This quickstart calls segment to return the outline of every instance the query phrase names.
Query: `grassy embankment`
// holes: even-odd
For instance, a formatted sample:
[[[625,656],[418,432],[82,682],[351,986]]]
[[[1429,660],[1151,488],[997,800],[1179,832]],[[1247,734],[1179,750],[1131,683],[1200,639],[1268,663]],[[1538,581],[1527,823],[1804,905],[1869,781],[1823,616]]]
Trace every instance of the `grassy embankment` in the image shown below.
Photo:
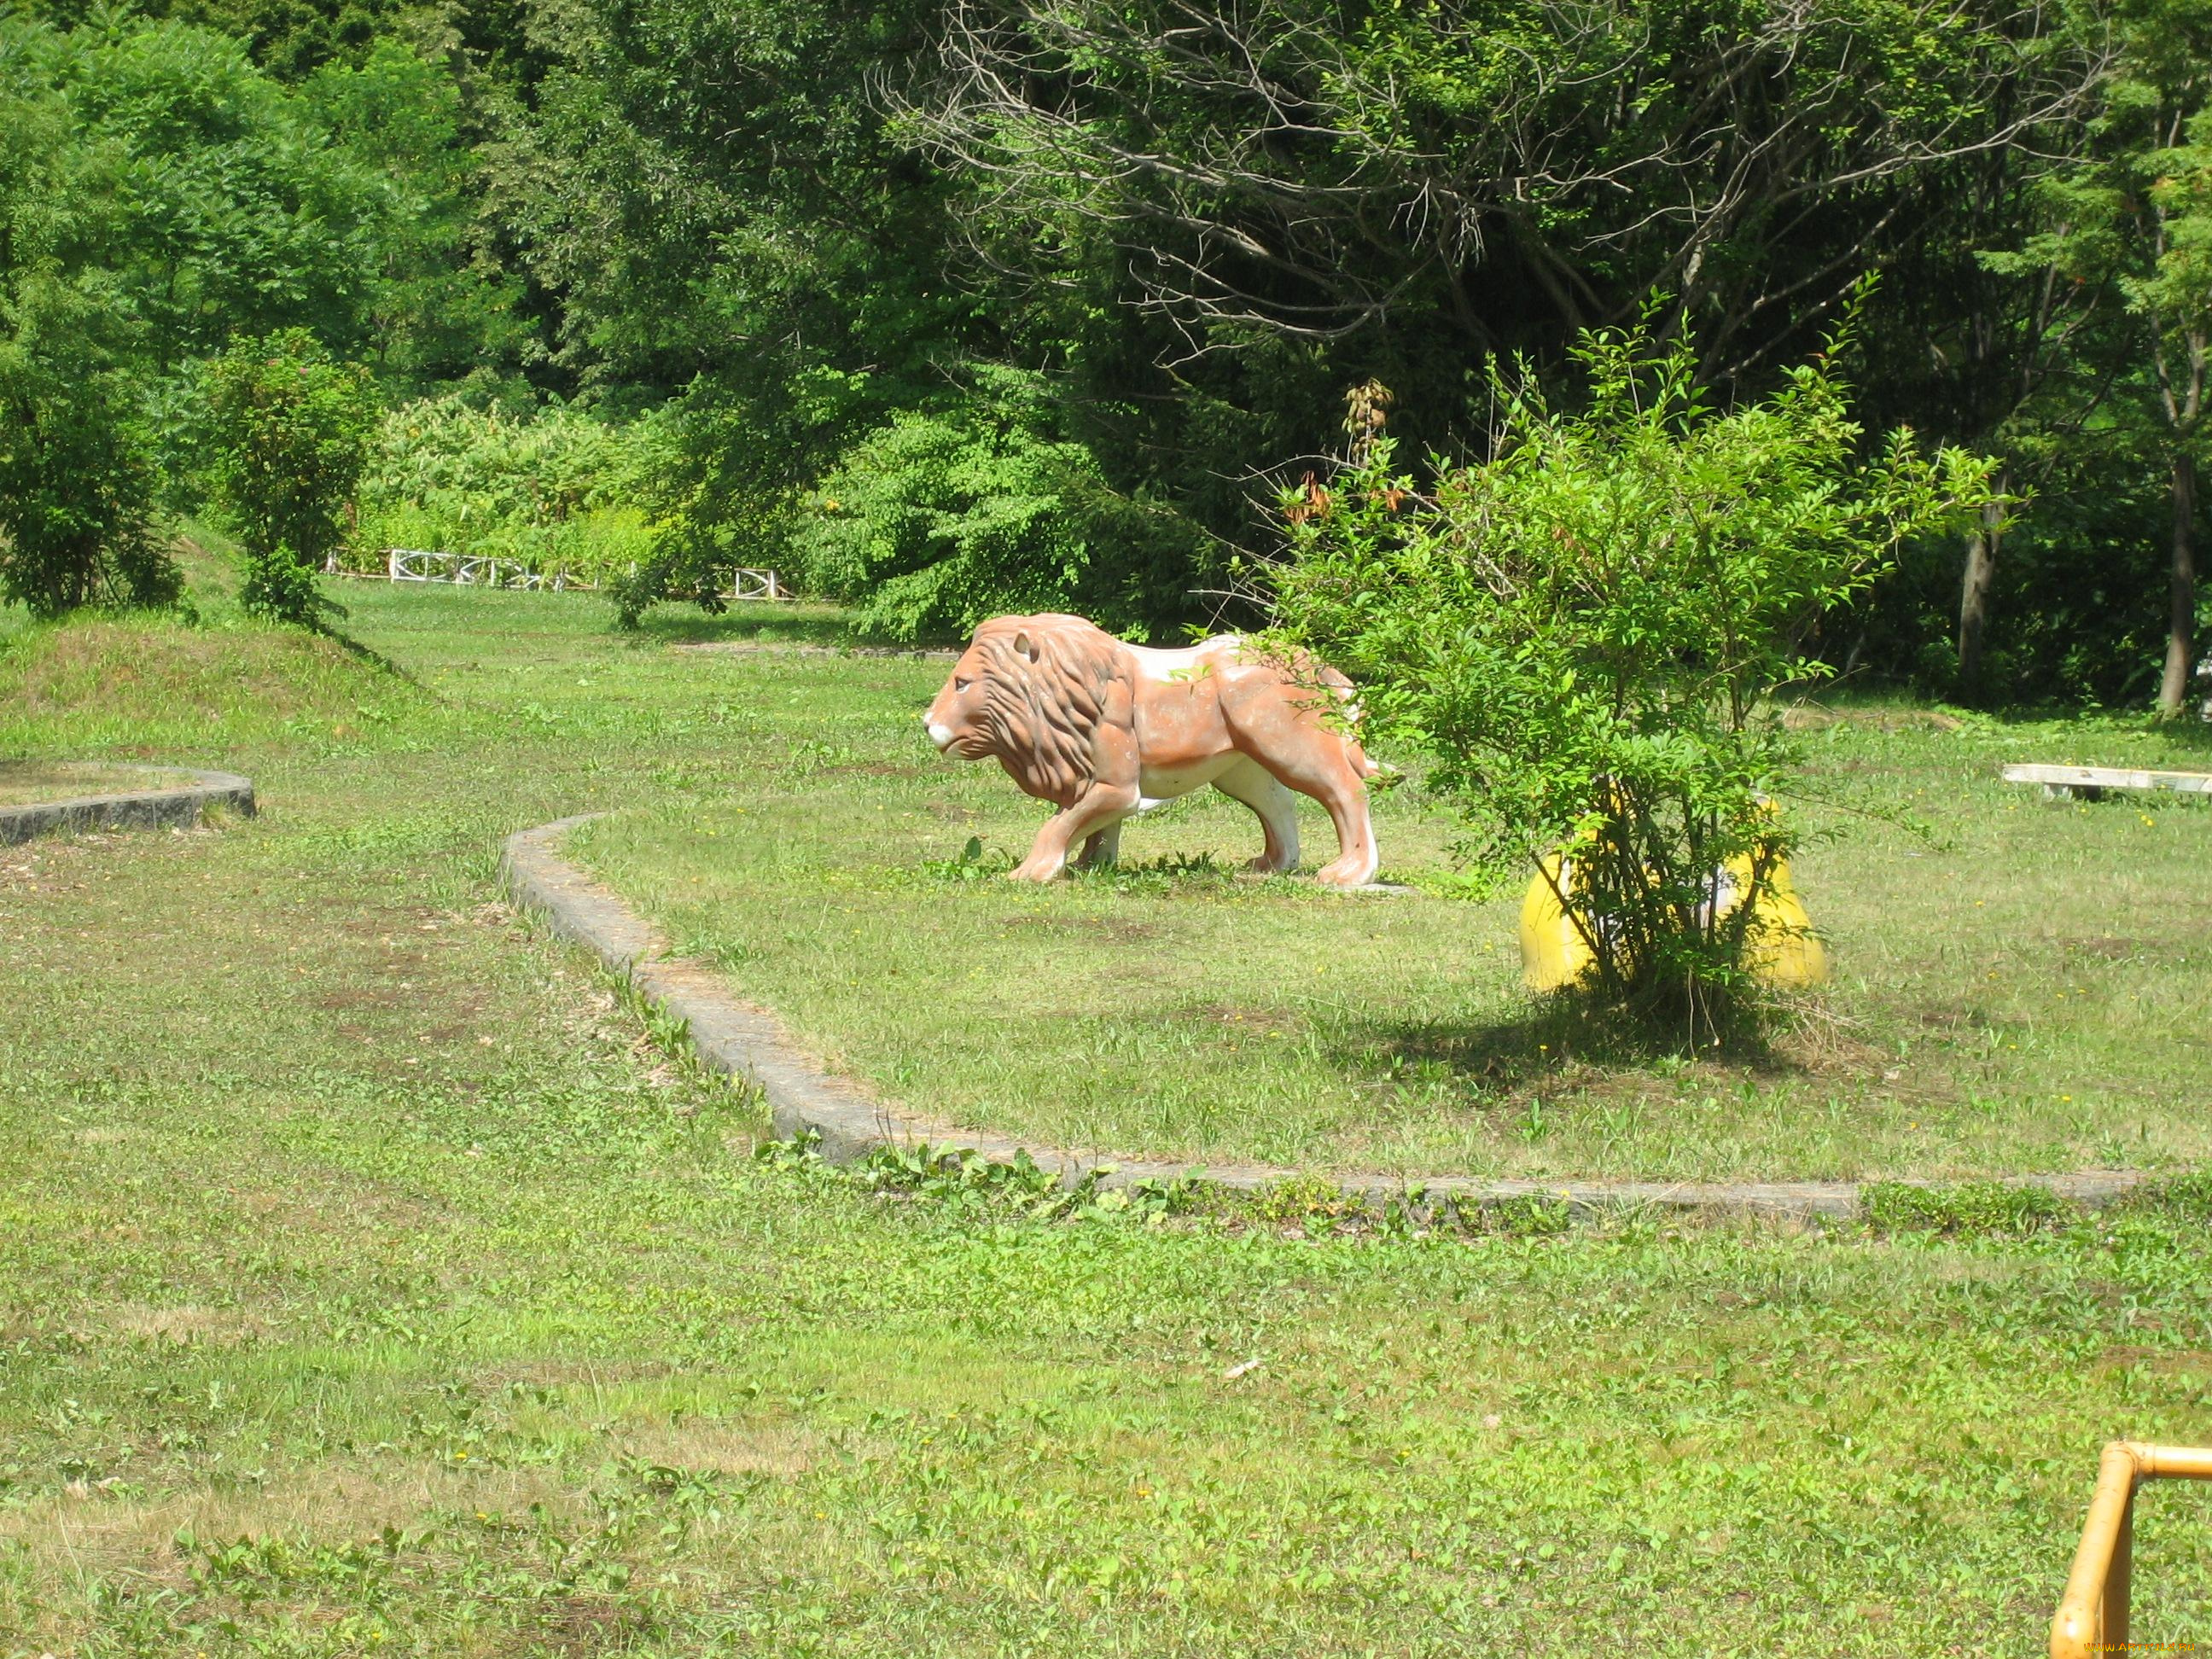
[[[2106,1436],[2212,1440],[2212,1284],[2201,1203],[1959,1237],[1666,1229],[1632,1219],[1595,1233],[1463,1240],[1335,1235],[1322,1219],[1240,1228],[1110,1214],[1043,1222],[952,1197],[875,1196],[805,1166],[752,1158],[748,1105],[672,1065],[574,951],[540,940],[494,903],[492,852],[502,831],[590,805],[643,806],[647,826],[689,814],[745,871],[766,854],[735,835],[763,802],[808,784],[823,809],[782,826],[790,884],[825,864],[817,845],[874,809],[823,797],[825,745],[889,744],[932,670],[890,660],[683,655],[603,635],[597,605],[532,595],[351,592],[357,633],[416,677],[401,683],[325,646],[253,631],[107,623],[32,633],[0,617],[0,755],[149,759],[250,772],[266,815],[216,830],[34,843],[0,856],[0,1650],[10,1655],[1383,1654],[2027,1654],[2037,1649]],[[2212,1556],[2201,1493],[2149,1494],[2136,1556],[2141,1635],[2190,1637],[2212,1622]],[[904,915],[986,919],[1063,917],[1038,930],[1084,939],[1109,890],[1019,897],[915,880]],[[929,772],[955,811],[909,821],[915,854],[1020,825],[995,781]],[[1195,884],[1191,908],[1295,918],[1419,915]],[[1126,983],[1174,968],[1174,933],[1117,941]],[[875,890],[865,872],[815,901],[816,925],[850,936],[839,907]],[[988,1029],[991,983],[965,993]]]

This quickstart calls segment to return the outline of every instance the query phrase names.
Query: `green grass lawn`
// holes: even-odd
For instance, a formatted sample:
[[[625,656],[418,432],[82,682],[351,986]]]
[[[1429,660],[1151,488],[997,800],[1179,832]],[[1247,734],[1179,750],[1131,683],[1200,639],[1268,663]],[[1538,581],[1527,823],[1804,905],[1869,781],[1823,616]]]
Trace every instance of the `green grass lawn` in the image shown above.
[[[938,669],[895,659],[682,653],[610,636],[587,599],[362,589],[348,625],[411,682],[331,646],[225,623],[200,629],[118,622],[39,631],[0,611],[0,757],[134,758],[248,772],[264,816],[210,831],[94,836],[0,850],[0,1650],[7,1656],[933,1655],[2021,1654],[2039,1650],[2106,1437],[2212,1443],[2212,1282],[2203,1205],[2177,1198],[2012,1237],[1678,1229],[1635,1218],[1559,1237],[1411,1237],[1109,1212],[1048,1223],[967,1197],[881,1194],[802,1160],[753,1157],[754,1109],[665,1055],[578,951],[544,940],[495,902],[497,838],[566,811],[633,807],[592,849],[620,872],[623,836],[720,830],[700,878],[811,894],[811,937],[951,915],[970,946],[940,964],[975,1034],[1007,1024],[1001,979],[951,976],[1054,937],[1073,962],[1049,1040],[1082,1031],[1109,956],[1126,995],[1182,969],[1174,909],[1203,911],[1205,927],[1459,928],[1470,969],[1500,945],[1495,909],[1154,879],[1042,895],[888,872],[895,843],[919,862],[1030,821],[981,773],[878,774]],[[2200,1639],[2212,1626],[2212,1503],[2182,1486],[2145,1495],[2137,1547],[2138,1636]],[[2179,914],[2100,927],[2075,1033],[2106,998],[2187,999]],[[2031,942],[1990,962],[1950,939],[1911,954],[1901,927],[1879,998],[1936,999],[1945,950],[1996,980],[1940,994],[2051,1020]],[[1988,821],[2037,823],[2052,872],[2115,840],[2139,859],[2203,822],[2178,813],[2006,812],[1991,793]],[[1242,827],[1202,815],[1142,831],[1139,858],[1237,841]],[[2035,938],[2074,936],[1996,872],[1950,910],[2009,906]],[[1971,769],[1854,727],[1844,757],[1917,757],[1932,790]],[[2018,1064],[1937,1025],[1924,1040],[1968,1077]],[[809,994],[839,1010],[866,949],[839,943]],[[1389,845],[1404,866],[1442,846],[1400,824]],[[778,836],[751,822],[780,799],[805,799]]]
[[[1193,1160],[1253,1159],[1337,1170],[1549,1176],[1845,1178],[2202,1164],[2212,1146],[2200,1077],[2212,1043],[2212,810],[2169,796],[2055,806],[1997,776],[2008,758],[2212,765],[2201,730],[2159,734],[2133,722],[1999,723],[1884,707],[1846,708],[1809,737],[1824,804],[1799,807],[1820,842],[1798,863],[1797,883],[1829,940],[1836,981],[1763,1055],[1692,1064],[1619,1054],[1524,992],[1514,926],[1519,895],[1466,898],[1449,856],[1455,825],[1403,791],[1377,810],[1385,876],[1417,886],[1410,896],[1340,897],[1303,880],[1230,875],[1259,845],[1250,814],[1210,792],[1139,820],[1123,837],[1124,871],[1036,890],[957,864],[972,836],[994,867],[1021,854],[1044,812],[996,769],[939,760],[915,719],[946,672],[941,663],[698,654],[696,690],[706,756],[743,763],[737,787],[691,788],[576,833],[571,847],[748,995],[781,1011],[801,1042],[914,1109],[1062,1145]],[[1311,862],[1332,855],[1327,820],[1310,807],[1304,836]],[[1865,815],[1905,811],[1925,836]]]

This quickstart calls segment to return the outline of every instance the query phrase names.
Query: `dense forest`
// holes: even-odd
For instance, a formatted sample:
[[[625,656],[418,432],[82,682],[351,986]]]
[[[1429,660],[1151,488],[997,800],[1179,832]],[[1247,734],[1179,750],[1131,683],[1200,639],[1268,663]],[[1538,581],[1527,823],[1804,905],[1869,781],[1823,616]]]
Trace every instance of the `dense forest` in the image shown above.
[[[243,500],[235,431],[279,392],[245,360],[296,367],[301,422],[366,398],[347,542],[493,550],[606,578],[623,612],[714,595],[729,566],[770,564],[894,637],[947,633],[995,610],[1058,605],[1157,635],[1236,610],[1240,569],[1280,550],[1282,492],[1322,480],[1382,421],[1403,458],[1479,456],[1492,439],[1492,365],[1557,375],[1586,331],[1635,327],[1690,346],[1714,404],[1764,396],[1856,306],[1850,380],[1869,447],[1893,427],[1996,458],[2003,494],[1966,535],[1923,541],[1814,641],[1838,665],[1958,699],[2184,706],[2194,659],[2207,349],[2212,342],[2212,0],[1813,0],[1793,5],[1715,0],[183,0],[138,9],[42,2],[0,17],[0,478],[9,594],[40,610],[170,595],[156,523]]]

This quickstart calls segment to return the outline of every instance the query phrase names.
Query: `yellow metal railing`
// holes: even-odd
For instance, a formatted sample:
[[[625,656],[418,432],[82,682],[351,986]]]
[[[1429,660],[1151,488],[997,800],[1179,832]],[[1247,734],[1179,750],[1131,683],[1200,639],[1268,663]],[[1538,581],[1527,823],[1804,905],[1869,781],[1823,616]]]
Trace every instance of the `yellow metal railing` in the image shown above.
[[[2084,1659],[2129,1651],[2133,1496],[2142,1480],[2166,1478],[2212,1480],[2212,1449],[2175,1448],[2116,1440],[2104,1448],[2096,1486],[2063,1600],[2053,1620],[2050,1644],[2051,1659]]]

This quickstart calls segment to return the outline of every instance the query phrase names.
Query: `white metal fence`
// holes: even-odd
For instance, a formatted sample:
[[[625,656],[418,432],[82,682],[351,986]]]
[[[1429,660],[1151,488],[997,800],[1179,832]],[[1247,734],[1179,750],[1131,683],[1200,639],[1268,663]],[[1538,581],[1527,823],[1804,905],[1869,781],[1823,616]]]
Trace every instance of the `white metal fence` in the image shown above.
[[[600,585],[557,571],[550,575],[530,568],[520,561],[493,556],[474,556],[437,550],[387,549],[384,579],[395,582],[443,583],[517,590],[565,592],[597,592]],[[724,599],[781,601],[793,597],[773,569],[738,568],[732,570]],[[340,570],[334,554],[325,567],[327,574],[375,580],[377,573]]]

